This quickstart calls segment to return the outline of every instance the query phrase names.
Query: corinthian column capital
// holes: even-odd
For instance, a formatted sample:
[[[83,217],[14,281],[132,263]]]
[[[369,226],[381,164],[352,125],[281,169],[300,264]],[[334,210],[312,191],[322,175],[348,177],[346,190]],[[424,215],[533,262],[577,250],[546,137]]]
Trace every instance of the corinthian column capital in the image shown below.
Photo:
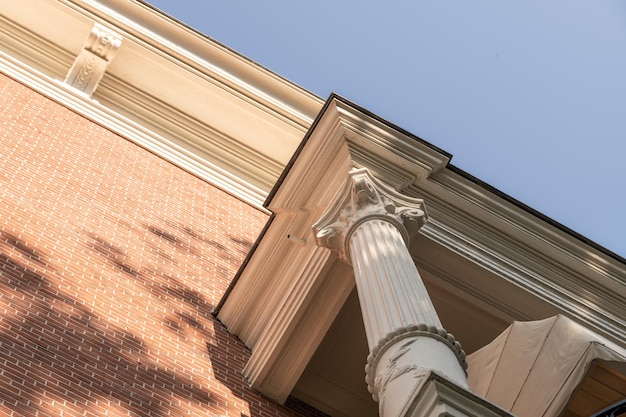
[[[349,241],[353,231],[362,223],[371,219],[379,219],[394,224],[400,232],[407,247],[426,221],[427,217],[423,200],[404,196],[376,179],[366,168],[350,170],[348,183],[343,193],[313,227],[318,245],[335,250],[343,260],[350,262]]]

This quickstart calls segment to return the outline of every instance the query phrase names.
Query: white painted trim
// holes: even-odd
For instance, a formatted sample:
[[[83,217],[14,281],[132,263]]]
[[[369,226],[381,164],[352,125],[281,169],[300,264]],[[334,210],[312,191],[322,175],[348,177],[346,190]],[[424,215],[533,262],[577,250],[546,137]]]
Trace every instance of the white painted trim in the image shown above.
[[[316,246],[312,227],[344,190],[352,167],[366,165],[373,175],[388,179],[395,189],[405,189],[413,183],[444,167],[448,158],[408,135],[395,130],[384,123],[355,109],[338,98],[332,98],[327,104],[321,116],[280,186],[269,203],[269,209],[276,215],[262,240],[218,314],[219,319],[253,351],[245,372],[252,386],[274,400],[281,402],[285,400],[354,286],[354,279],[349,266],[339,260],[326,249]],[[293,242],[289,235],[294,235],[305,242],[304,246]]]
[[[428,181],[417,184],[410,191],[411,195],[426,200],[429,209],[430,221],[421,229],[421,234],[438,243],[520,288],[531,293],[597,332],[619,343],[626,343],[623,338],[626,333],[626,317],[622,316],[626,308],[626,287],[623,279],[626,275],[626,266],[552,225],[449,170],[442,170]]]
[[[137,123],[128,119],[104,106],[77,90],[62,82],[50,78],[23,64],[0,50],[0,71],[47,97],[65,106],[79,114],[99,124],[189,172],[248,203],[257,208],[265,211],[263,203],[267,195],[267,191],[255,187],[205,160],[199,158],[191,152],[146,129]]]
[[[252,349],[251,365],[256,371],[248,374],[254,387],[280,402],[292,388],[293,374],[285,378],[282,385],[267,390],[263,380],[269,371],[282,366],[281,359],[289,346],[298,346],[300,336],[294,329],[309,326],[311,334],[329,327],[332,315],[319,320],[313,326],[302,320],[302,314],[314,304],[312,297],[290,290],[294,284],[298,289],[299,270],[308,263],[313,250],[311,228],[329,205],[345,190],[348,173],[352,167],[366,167],[379,179],[392,184],[405,195],[425,200],[430,221],[421,230],[421,239],[429,239],[478,266],[477,270],[502,284],[510,298],[520,294],[543,308],[567,313],[596,331],[624,343],[626,324],[618,313],[626,310],[626,288],[618,286],[626,266],[577,240],[573,236],[485,188],[464,178],[447,167],[449,156],[339,98],[333,97],[327,104],[269,204],[275,219],[219,312],[219,318]],[[302,369],[309,358],[308,354],[298,355],[291,353],[290,362],[295,369]],[[517,310],[505,307],[499,314],[519,319]],[[605,306],[596,306],[591,299],[599,294],[607,297]],[[298,245],[286,238],[291,233],[305,241],[305,246]],[[479,299],[495,311],[500,307],[484,297]],[[264,349],[280,345],[272,354]],[[316,278],[326,283],[326,274]],[[281,381],[277,372],[273,381]],[[274,329],[266,323],[277,323]]]
[[[120,0],[23,0],[0,3],[0,46],[4,71],[12,77],[188,171],[251,204],[259,209],[323,103],[321,99],[229,49],[160,13],[143,2]],[[102,80],[85,90],[92,100],[70,91],[60,81],[66,78],[70,84],[78,66],[71,70],[73,62],[84,62],[85,42],[93,25],[120,36],[121,41],[114,60],[102,60],[99,75]]]
[[[206,78],[207,81],[219,84],[223,88],[228,89],[234,94],[266,111],[281,115],[284,120],[288,120],[306,130],[321,107],[322,100],[309,92],[229,49],[191,29],[176,23],[165,15],[156,12],[146,4],[121,0],[57,0],[90,19],[103,22],[114,22],[124,37],[134,42],[154,54],[186,70]]]

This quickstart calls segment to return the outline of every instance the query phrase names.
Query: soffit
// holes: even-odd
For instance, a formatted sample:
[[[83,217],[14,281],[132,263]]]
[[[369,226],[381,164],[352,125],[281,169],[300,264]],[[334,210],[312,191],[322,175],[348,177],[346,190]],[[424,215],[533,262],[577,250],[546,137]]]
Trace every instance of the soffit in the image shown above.
[[[425,236],[438,242],[526,292],[553,305],[560,311],[615,342],[624,344],[626,331],[626,280],[626,265],[612,256],[571,235],[568,231],[529,212],[525,207],[514,204],[490,190],[477,184],[454,170],[446,169],[438,172],[426,181],[414,185],[408,192],[428,202],[430,221],[421,231]]]
[[[489,343],[503,331],[515,319],[533,320],[552,316],[558,312],[553,306],[528,293],[520,292],[516,287],[461,256],[422,235],[418,235],[411,245],[411,252],[444,327],[461,342],[465,351],[469,354]],[[372,399],[365,382],[364,366],[368,354],[367,345],[357,294],[353,291],[306,367],[291,394],[332,416],[339,417],[374,417],[378,415],[377,405]]]
[[[311,227],[347,184],[349,170],[354,167],[366,167],[397,189],[402,189],[446,165],[448,156],[403,131],[396,130],[371,115],[354,110],[350,104],[334,96],[327,103],[323,111],[271,196],[268,206],[275,214],[273,220],[231,292],[220,307],[218,317],[254,351],[245,371],[253,386],[268,396],[280,402],[285,400],[354,286],[350,268],[329,251],[316,245]],[[303,328],[305,335],[298,335]],[[269,329],[266,323],[274,323]]]
[[[626,364],[621,364],[621,369],[618,369],[618,364],[604,361],[597,361],[588,373],[569,403],[561,417],[589,417],[604,409],[608,406],[626,398]]]

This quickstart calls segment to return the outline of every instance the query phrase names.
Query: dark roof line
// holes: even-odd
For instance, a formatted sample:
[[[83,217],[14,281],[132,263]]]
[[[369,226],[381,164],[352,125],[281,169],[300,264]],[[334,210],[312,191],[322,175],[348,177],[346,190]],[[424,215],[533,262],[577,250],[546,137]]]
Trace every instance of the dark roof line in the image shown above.
[[[527,205],[494,187],[468,173],[455,165],[448,163],[446,168],[493,194],[521,209],[533,216],[566,233],[576,239],[621,263],[626,264],[626,258],[621,256],[546,215]],[[264,206],[267,207],[271,201],[304,147],[309,138],[311,133],[315,128],[325,111],[333,100],[339,101],[349,106],[391,128],[409,137],[438,152],[452,160],[453,155],[441,149],[427,141],[415,135],[379,116],[341,96],[336,93],[331,93],[320,112],[308,131],[305,137],[292,157],[265,201]]]
[[[601,245],[579,233],[548,216],[490,185],[452,164],[448,164],[447,167],[450,171],[454,172],[464,178],[510,203],[556,228],[566,233],[572,237],[593,248],[621,263],[626,264],[626,258],[623,257]]]

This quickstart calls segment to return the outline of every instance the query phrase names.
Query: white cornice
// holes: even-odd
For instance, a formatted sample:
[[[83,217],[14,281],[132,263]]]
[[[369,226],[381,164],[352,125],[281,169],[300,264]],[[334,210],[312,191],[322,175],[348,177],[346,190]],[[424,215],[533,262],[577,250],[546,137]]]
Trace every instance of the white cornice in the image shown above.
[[[316,246],[312,227],[344,188],[352,168],[363,166],[399,190],[405,189],[415,182],[423,180],[446,165],[448,157],[416,138],[391,126],[339,97],[333,96],[328,101],[270,198],[268,206],[275,215],[263,238],[219,311],[218,317],[253,351],[245,372],[253,387],[279,402],[285,401],[354,285],[353,276],[348,265],[340,261],[327,249]]]
[[[0,3],[0,50],[4,59],[5,73],[74,110],[257,207],[261,205],[323,104],[320,99],[258,65],[138,1],[23,0]],[[92,100],[70,91],[62,83],[83,47],[94,24],[119,35],[122,41],[114,59],[103,68],[102,80],[91,93]]]
[[[21,62],[0,52],[0,72],[1,72],[25,84],[53,100],[63,104],[67,107],[145,148],[165,159],[256,206],[260,208],[263,201],[267,195],[267,191],[244,181],[221,167],[213,164],[190,150],[166,139],[132,120],[127,119],[109,108],[90,99],[85,95],[64,83],[50,79],[43,74],[34,72],[32,68],[23,66]]]
[[[132,119],[140,122],[142,126],[164,137],[169,137],[197,159],[210,161],[234,178],[246,178],[251,186],[255,186],[259,194],[254,200],[261,198],[273,186],[284,165],[259,151],[244,145],[231,136],[213,128],[200,120],[169,105],[165,101],[158,100],[113,75],[106,77],[101,83],[103,88],[99,90],[96,99],[107,108],[123,108]],[[157,120],[152,116],[157,114],[161,116]]]
[[[52,79],[61,79],[70,67],[75,57],[72,53],[48,40],[8,19],[7,16],[0,15],[0,33],[4,53],[20,63],[24,68],[31,67],[35,69],[45,68],[48,76],[52,75]],[[30,46],[25,49],[25,45]],[[32,74],[37,74],[34,70]]]
[[[59,0],[64,4],[91,19],[112,24],[123,33],[124,37],[136,43],[150,52],[187,70],[206,75],[217,83],[266,111],[276,112],[306,130],[321,107],[321,100],[317,97],[298,86],[192,29],[176,22],[147,4],[140,1],[108,0]]]
[[[422,234],[498,276],[554,306],[560,311],[619,343],[625,343],[626,325],[626,281],[626,265],[575,237],[559,227],[473,182],[454,171],[446,169],[431,177],[428,181],[417,184],[409,191],[411,195],[424,199],[428,203],[430,222],[421,230]]]
[[[339,188],[335,187],[347,180],[347,172],[352,168],[366,167],[376,177],[391,185],[398,191],[403,191],[415,183],[423,180],[446,166],[450,157],[421,140],[389,124],[339,96],[332,95],[327,102],[312,128],[294,157],[294,161],[303,160],[308,162],[290,165],[284,174],[299,178],[300,182],[291,181],[279,184],[267,205],[273,211],[282,210],[286,207],[325,210],[333,195],[322,198],[318,195],[310,195],[311,189],[320,192],[326,188],[338,193]],[[319,180],[326,180],[326,187],[318,187]],[[329,173],[328,167],[342,170]],[[308,146],[308,141],[314,141],[316,146]]]
[[[352,159],[356,165],[366,167],[371,171],[376,172],[386,183],[395,185],[396,191],[403,191],[414,183],[418,183],[447,166],[451,156],[416,137],[383,120],[361,108],[335,95],[334,103],[339,114],[342,127],[351,152]]]
[[[458,289],[485,304],[502,318],[527,319],[546,312],[564,312],[614,340],[623,339],[626,329],[624,317],[626,294],[623,280],[625,265],[585,244],[549,222],[484,186],[470,180],[448,166],[450,156],[339,97],[331,96],[267,202],[268,207],[276,216],[228,297],[223,302],[217,316],[253,350],[247,370],[252,386],[280,402],[288,395],[297,377],[295,370],[303,369],[314,349],[296,352],[289,350],[302,345],[302,335],[295,330],[306,328],[308,343],[318,341],[334,319],[335,310],[316,320],[305,314],[321,299],[309,289],[321,284],[336,302],[341,300],[347,287],[344,279],[330,279],[327,273],[314,277],[307,273],[305,286],[299,271],[325,270],[338,263],[335,257],[313,257],[320,249],[314,245],[311,228],[328,206],[345,187],[348,171],[354,167],[366,167],[378,178],[409,196],[423,199],[428,207],[430,221],[422,229],[420,239],[429,240],[471,262],[483,286],[494,280],[493,291],[484,296],[467,281]],[[420,258],[418,247],[414,258],[449,285],[461,282],[465,271],[446,272],[450,266],[437,264],[437,259]],[[507,297],[516,300],[514,307],[504,304]],[[283,357],[289,357],[290,369],[284,369]],[[271,371],[273,376],[269,385],[266,378]],[[518,300],[529,300],[526,306]],[[502,288],[507,294],[497,294]],[[536,305],[540,310],[529,311]]]

